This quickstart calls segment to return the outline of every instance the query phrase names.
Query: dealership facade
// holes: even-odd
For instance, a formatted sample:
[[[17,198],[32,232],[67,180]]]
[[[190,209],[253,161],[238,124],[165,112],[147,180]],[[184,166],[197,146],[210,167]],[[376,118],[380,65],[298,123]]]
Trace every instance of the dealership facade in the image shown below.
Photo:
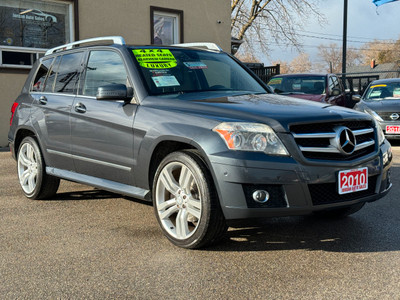
[[[41,57],[50,48],[77,40],[101,36],[122,36],[128,44],[170,44],[188,42],[214,42],[221,46],[225,51],[230,52],[231,45],[230,30],[230,5],[229,1],[204,0],[200,1],[192,0],[116,0],[112,1],[100,0],[67,0],[63,1],[41,0],[2,0],[0,6],[0,147],[7,146],[7,134],[9,126],[10,110],[13,102],[18,95],[34,62]]]

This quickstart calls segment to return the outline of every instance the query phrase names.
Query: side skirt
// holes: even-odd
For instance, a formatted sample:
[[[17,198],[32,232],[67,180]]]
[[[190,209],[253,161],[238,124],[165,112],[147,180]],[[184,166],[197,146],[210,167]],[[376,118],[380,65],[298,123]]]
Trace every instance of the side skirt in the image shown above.
[[[140,188],[108,180],[86,175],[81,174],[74,172],[51,167],[46,167],[46,173],[53,176],[68,180],[84,184],[109,191],[129,196],[143,200],[150,201],[151,199],[151,195],[150,191]]]

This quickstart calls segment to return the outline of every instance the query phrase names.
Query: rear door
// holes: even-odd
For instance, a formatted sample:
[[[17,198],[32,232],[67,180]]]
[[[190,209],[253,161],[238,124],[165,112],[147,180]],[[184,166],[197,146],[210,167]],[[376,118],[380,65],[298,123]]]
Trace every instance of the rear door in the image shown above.
[[[43,150],[46,152],[47,164],[49,166],[73,171],[73,163],[71,155],[70,126],[70,112],[77,91],[79,79],[82,71],[82,61],[84,56],[84,52],[80,52],[70,53],[58,56],[53,59],[46,76],[37,75],[32,87],[33,107],[34,111],[32,114],[33,125],[37,131]]]
[[[133,120],[137,108],[136,104],[126,104],[122,101],[98,101],[95,96],[98,87],[110,84],[124,84],[130,87],[131,83],[128,77],[124,61],[119,52],[111,50],[92,50],[89,54],[80,91],[74,102],[71,115],[71,136],[72,150],[76,171],[82,174],[132,185],[133,181],[132,167],[134,162],[133,153]]]

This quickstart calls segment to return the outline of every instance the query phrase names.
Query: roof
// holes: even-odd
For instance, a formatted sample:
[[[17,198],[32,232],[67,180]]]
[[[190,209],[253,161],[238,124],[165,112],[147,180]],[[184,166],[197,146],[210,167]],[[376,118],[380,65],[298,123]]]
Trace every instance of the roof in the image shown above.
[[[280,74],[273,76],[276,77],[299,77],[316,76],[326,76],[331,74],[325,73],[288,73],[286,74]]]
[[[382,64],[376,64],[374,68],[373,67],[372,69],[370,65],[354,66],[348,67],[347,68],[346,76],[352,76],[350,75],[359,76],[370,76],[379,75],[379,78],[382,79],[389,78],[400,77],[400,67],[399,63],[384,63]]]
[[[400,82],[400,78],[387,78],[389,79],[384,79],[374,80],[374,81],[370,83],[373,84],[381,84],[386,83],[384,84],[390,83],[394,83],[392,82],[398,83]]]

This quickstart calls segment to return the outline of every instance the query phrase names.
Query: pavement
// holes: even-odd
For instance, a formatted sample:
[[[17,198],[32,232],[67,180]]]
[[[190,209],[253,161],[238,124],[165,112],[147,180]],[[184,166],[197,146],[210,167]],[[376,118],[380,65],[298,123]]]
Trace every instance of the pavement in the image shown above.
[[[62,181],[58,193],[53,199],[44,201],[30,200],[24,197],[19,186],[16,173],[16,164],[8,152],[0,151],[0,299],[341,299],[400,299],[400,178],[400,147],[395,144],[392,174],[394,188],[385,198],[373,203],[369,203],[359,212],[344,220],[330,221],[305,217],[276,218],[256,221],[251,226],[230,228],[222,241],[217,245],[201,250],[186,250],[174,246],[163,236],[154,216],[153,207],[141,201],[70,182]]]

